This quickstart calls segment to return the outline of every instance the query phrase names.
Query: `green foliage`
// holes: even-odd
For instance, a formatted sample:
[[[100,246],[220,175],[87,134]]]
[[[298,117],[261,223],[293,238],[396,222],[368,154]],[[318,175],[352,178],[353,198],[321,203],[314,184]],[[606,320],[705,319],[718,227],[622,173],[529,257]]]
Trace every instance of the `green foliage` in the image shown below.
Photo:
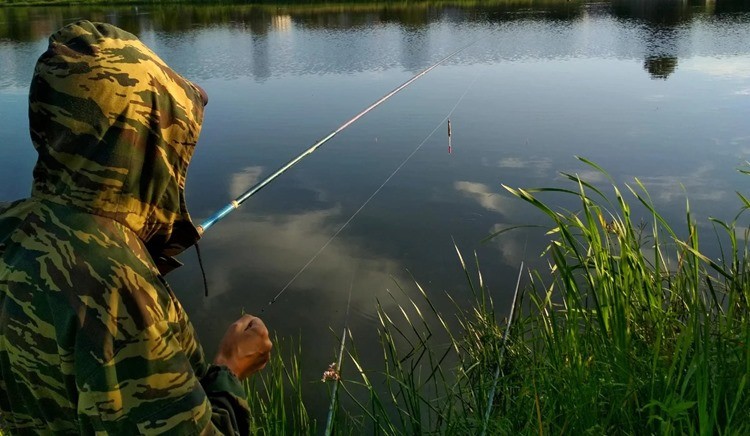
[[[527,271],[529,282],[518,305],[519,317],[498,323],[493,301],[482,279],[478,261],[470,269],[458,253],[474,303],[466,310],[454,301],[456,319],[445,317],[416,281],[414,293],[403,289],[389,295],[392,310],[379,302],[380,339],[383,355],[383,370],[365,371],[352,345],[347,354],[354,369],[339,385],[352,401],[334,427],[336,435],[364,430],[376,434],[481,434],[486,426],[486,434],[750,434],[750,397],[747,386],[750,373],[750,264],[748,260],[748,229],[738,224],[750,205],[747,198],[738,193],[741,210],[732,222],[712,220],[723,250],[717,261],[700,252],[698,230],[687,205],[685,230],[682,236],[658,213],[643,185],[638,181],[624,191],[634,199],[629,203],[614,182],[609,198],[601,189],[567,174],[575,189],[505,189],[545,213],[551,219],[550,242],[545,252],[551,271]],[[559,211],[539,199],[545,195],[571,195],[581,204],[578,212]],[[630,203],[644,209],[649,222],[634,221]],[[274,370],[265,379],[272,380],[290,372]],[[508,344],[502,337],[510,325]],[[585,163],[606,174],[594,164],[583,159]]]
[[[403,8],[417,6],[427,7],[431,6],[455,6],[470,7],[480,5],[528,6],[561,5],[572,2],[569,0],[434,0],[430,1],[422,0],[417,1],[395,0],[380,1],[366,0],[346,0],[342,1],[320,0],[255,0],[251,1],[229,0],[0,0],[0,6],[51,5],[96,5],[108,4],[112,5],[127,4],[172,4],[176,3],[202,5],[244,5],[267,6],[273,10],[278,7],[291,7],[311,10],[328,9],[337,9],[360,6],[365,6],[371,9],[380,9],[385,5]],[[573,0],[572,4],[580,4],[582,0]]]
[[[302,398],[302,375],[298,358],[301,354],[301,348],[292,349],[293,345],[288,345],[292,352],[286,351],[287,344],[282,340],[274,338],[274,352],[264,371],[245,381],[248,403],[252,412],[251,433],[255,435],[270,435],[293,434],[297,435],[316,434],[315,423],[310,420]]]
[[[750,402],[745,385],[750,369],[750,354],[746,345],[750,329],[747,301],[750,294],[746,239],[739,240],[737,221],[748,206],[746,202],[733,222],[714,221],[729,244],[718,263],[700,253],[698,230],[686,206],[686,234],[681,238],[656,210],[643,185],[638,181],[628,190],[651,217],[650,224],[635,225],[629,204],[615,185],[613,203],[597,188],[569,175],[577,189],[565,192],[580,201],[581,209],[578,213],[557,212],[536,198],[542,190],[505,189],[548,214],[554,223],[549,233],[555,236],[546,252],[552,260],[552,276],[546,280],[533,273],[528,314],[518,321],[523,334],[515,344],[525,362],[522,380],[532,380],[533,390],[518,396],[514,407],[537,408],[539,419],[533,432],[606,432],[678,434],[748,433]],[[601,171],[594,163],[583,161]]]

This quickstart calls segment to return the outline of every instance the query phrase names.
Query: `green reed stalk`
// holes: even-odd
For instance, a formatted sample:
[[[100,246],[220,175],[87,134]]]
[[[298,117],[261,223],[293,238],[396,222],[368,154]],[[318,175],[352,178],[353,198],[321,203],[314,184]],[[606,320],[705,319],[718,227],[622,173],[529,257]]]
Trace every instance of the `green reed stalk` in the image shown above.
[[[309,419],[302,395],[302,373],[298,358],[302,355],[302,349],[298,346],[294,348],[290,346],[291,353],[286,351],[285,341],[274,338],[275,347],[271,359],[264,370],[245,381],[245,388],[248,394],[247,398],[251,413],[251,433],[255,435],[304,434],[316,434],[314,422]]]
[[[681,232],[671,227],[657,211],[644,186],[636,179],[636,188],[627,188],[651,218],[651,232],[646,232],[647,224],[635,225],[630,206],[616,186],[612,187],[615,201],[611,203],[601,191],[571,175],[578,189],[506,189],[544,212],[554,221],[550,234],[557,235],[547,249],[553,261],[549,286],[536,279],[533,313],[523,322],[530,327],[529,344],[541,338],[531,357],[539,362],[532,367],[536,399],[543,395],[544,401],[535,403],[542,418],[537,425],[539,431],[597,431],[656,432],[665,434],[733,432],[747,427],[737,419],[750,405],[745,387],[750,359],[735,347],[737,334],[748,330],[746,305],[737,321],[727,316],[729,307],[737,307],[750,288],[742,273],[747,267],[747,249],[738,247],[735,236],[736,222],[719,224],[732,250],[722,256],[722,265],[701,254],[697,229],[688,203],[686,210],[686,226]],[[538,199],[537,194],[555,192],[576,196],[581,207],[578,213],[558,212]],[[594,163],[581,160],[601,171]]]
[[[324,433],[326,436],[330,436],[333,428],[333,419],[335,410],[335,406],[337,403],[337,391],[339,383],[342,366],[342,360],[345,347],[348,325],[349,313],[351,301],[351,297],[353,285],[353,280],[349,292],[345,317],[344,327],[343,328],[339,352],[337,358],[335,370],[338,370],[339,377],[335,378],[332,390],[331,399],[328,412],[326,425]]]

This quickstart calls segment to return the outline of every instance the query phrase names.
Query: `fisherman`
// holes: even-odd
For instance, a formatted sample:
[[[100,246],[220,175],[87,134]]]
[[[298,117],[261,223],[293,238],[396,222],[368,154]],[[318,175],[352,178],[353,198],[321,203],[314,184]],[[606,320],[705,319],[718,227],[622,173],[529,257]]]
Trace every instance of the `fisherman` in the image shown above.
[[[179,263],[173,257],[200,239],[186,208],[184,187],[188,164],[198,139],[207,97],[202,89],[174,72],[135,36],[111,25],[79,21],[51,35],[48,50],[37,61],[30,89],[29,112],[31,138],[39,156],[34,171],[31,197],[0,208],[0,429],[16,433],[86,433],[103,432],[119,434],[164,433],[176,434],[249,433],[249,411],[241,380],[266,366],[272,345],[262,320],[246,314],[228,328],[215,359],[208,364],[186,313],[163,277]]]

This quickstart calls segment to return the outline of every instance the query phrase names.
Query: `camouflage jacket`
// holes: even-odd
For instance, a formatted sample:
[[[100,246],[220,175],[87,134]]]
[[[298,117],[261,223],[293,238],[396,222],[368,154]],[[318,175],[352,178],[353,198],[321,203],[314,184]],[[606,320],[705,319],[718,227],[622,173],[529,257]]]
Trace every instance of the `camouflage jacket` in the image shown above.
[[[32,141],[38,153],[31,197],[0,207],[0,410],[3,427],[13,433],[63,432],[68,433],[162,433],[179,434],[248,432],[249,413],[241,383],[225,368],[207,364],[191,323],[157,268],[155,259],[168,259],[194,243],[199,236],[186,210],[184,191],[187,168],[200,131],[204,105],[198,88],[174,72],[133,35],[109,25],[80,21],[51,35],[48,49],[38,60],[30,89],[29,117]]]

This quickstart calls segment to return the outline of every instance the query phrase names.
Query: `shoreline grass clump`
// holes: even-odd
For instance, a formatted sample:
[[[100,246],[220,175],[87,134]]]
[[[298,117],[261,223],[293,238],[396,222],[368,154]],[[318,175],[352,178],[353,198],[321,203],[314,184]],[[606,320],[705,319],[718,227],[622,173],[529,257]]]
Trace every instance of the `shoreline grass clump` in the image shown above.
[[[274,338],[275,350],[264,371],[253,377],[244,381],[248,404],[252,412],[250,426],[250,430],[252,435],[316,434],[316,422],[310,419],[303,400],[303,380],[299,356],[303,355],[300,347],[294,347],[293,342]]]
[[[388,434],[750,434],[750,307],[750,263],[748,256],[748,227],[741,224],[750,202],[739,193],[740,211],[732,222],[712,220],[721,248],[719,259],[702,254],[698,229],[687,205],[685,226],[678,231],[658,213],[644,186],[637,181],[622,192],[613,181],[610,194],[570,174],[572,189],[504,189],[548,215],[550,243],[543,254],[549,270],[524,270],[526,284],[522,289],[515,319],[498,320],[493,299],[482,278],[478,262],[470,269],[458,255],[475,301],[467,310],[456,302],[454,314],[441,313],[428,293],[415,280],[415,289],[391,294],[392,306],[378,305],[380,343],[383,352],[382,369],[365,369],[356,354],[356,340],[348,349],[348,373],[342,373],[339,390],[350,398],[340,416],[348,417],[345,425],[334,426],[334,434],[349,434],[353,431]],[[576,212],[558,210],[539,199],[549,195],[571,195],[580,205]],[[583,159],[585,163],[606,174],[599,167]],[[646,212],[634,215],[635,206]]]
[[[531,273],[530,307],[518,323],[523,327],[514,344],[524,362],[522,375],[526,389],[511,408],[526,407],[536,410],[537,420],[517,429],[557,433],[565,432],[690,434],[745,433],[750,432],[750,398],[747,383],[750,367],[748,298],[750,294],[747,249],[747,229],[741,230],[737,223],[750,204],[741,194],[741,210],[733,222],[714,221],[725,244],[718,263],[700,252],[698,228],[686,206],[686,234],[680,237],[655,208],[644,186],[636,180],[636,187],[626,189],[651,217],[647,225],[636,224],[628,202],[613,182],[614,202],[593,186],[570,175],[577,187],[573,190],[557,190],[580,200],[580,212],[557,212],[537,198],[536,193],[550,190],[505,189],[546,213],[554,221],[549,233],[554,236],[546,252],[552,266],[549,278]]]

